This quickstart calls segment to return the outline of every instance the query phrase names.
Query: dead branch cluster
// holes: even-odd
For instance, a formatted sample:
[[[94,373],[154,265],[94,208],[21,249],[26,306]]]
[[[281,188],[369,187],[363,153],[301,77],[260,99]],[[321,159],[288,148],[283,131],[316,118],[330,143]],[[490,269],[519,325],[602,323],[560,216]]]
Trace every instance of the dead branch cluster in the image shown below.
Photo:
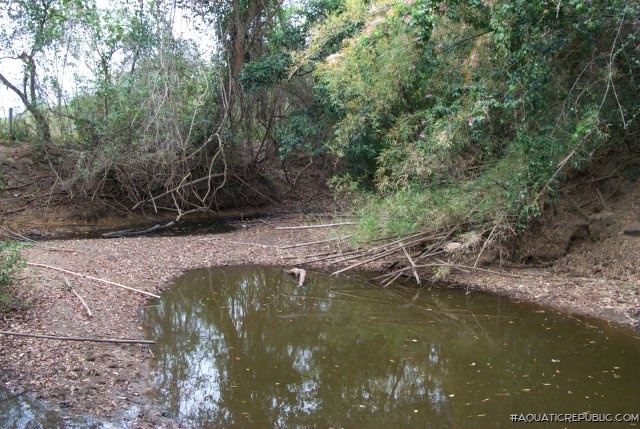
[[[438,231],[425,231],[409,235],[380,238],[363,244],[360,248],[348,248],[338,246],[333,250],[306,256],[304,263],[320,263],[342,267],[332,272],[333,276],[363,267],[381,269],[387,272],[377,278],[385,288],[402,278],[413,277],[418,285],[422,284],[423,279],[437,279],[445,276],[452,270],[487,272],[514,277],[507,273],[494,271],[478,267],[483,253],[493,246],[497,245],[503,237],[504,224],[496,224],[480,232],[466,231],[458,224],[446,230]],[[340,238],[338,243],[345,244],[349,234]],[[345,225],[349,223],[323,225],[328,226]]]

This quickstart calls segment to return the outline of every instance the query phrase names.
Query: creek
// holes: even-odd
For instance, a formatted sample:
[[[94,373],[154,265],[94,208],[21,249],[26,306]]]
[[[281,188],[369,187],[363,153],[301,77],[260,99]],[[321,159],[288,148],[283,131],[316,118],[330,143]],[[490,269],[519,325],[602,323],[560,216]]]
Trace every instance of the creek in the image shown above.
[[[633,331],[588,318],[577,318],[492,295],[450,289],[401,287],[386,290],[367,282],[365,277],[337,278],[310,271],[302,288],[279,267],[229,266],[188,272],[144,311],[148,337],[156,341],[152,381],[155,400],[180,423],[189,427],[256,427],[475,428],[512,428],[511,414],[590,413],[619,414],[640,413],[640,337]],[[538,423],[534,427],[560,427],[568,423]]]

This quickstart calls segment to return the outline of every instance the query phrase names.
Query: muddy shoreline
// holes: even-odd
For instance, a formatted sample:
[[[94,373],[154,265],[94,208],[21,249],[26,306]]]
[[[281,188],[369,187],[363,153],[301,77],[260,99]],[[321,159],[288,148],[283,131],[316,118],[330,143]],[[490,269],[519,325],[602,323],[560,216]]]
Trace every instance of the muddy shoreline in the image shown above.
[[[304,219],[271,219],[237,224],[237,230],[221,234],[173,237],[147,237],[51,241],[22,249],[23,258],[30,263],[47,265],[118,283],[157,295],[185,271],[201,267],[249,264],[274,265],[285,267],[297,266],[309,255],[338,250],[338,241],[299,247],[285,247],[326,238],[327,231],[322,229],[275,230],[278,225],[305,224]],[[121,426],[141,428],[178,426],[148,400],[150,368],[153,358],[152,348],[145,345],[107,344],[35,339],[0,335],[0,363],[2,384],[13,392],[29,391],[34,396],[59,409],[62,417],[91,416],[104,421],[118,421]],[[140,309],[150,301],[148,296],[86,278],[41,267],[26,266],[15,291],[28,305],[7,314],[0,324],[1,330],[54,335],[105,338],[145,338]],[[638,326],[640,302],[637,288],[629,287],[627,283],[596,276],[590,277],[569,276],[546,269],[493,269],[501,274],[482,271],[464,273],[456,272],[450,276],[448,286],[495,293],[520,301],[528,301],[573,314],[597,317],[622,326]],[[84,298],[93,315],[89,318],[85,309],[66,284],[65,276],[76,292]],[[323,270],[330,267],[306,264],[305,268]],[[369,270],[380,270],[382,265],[363,267]]]

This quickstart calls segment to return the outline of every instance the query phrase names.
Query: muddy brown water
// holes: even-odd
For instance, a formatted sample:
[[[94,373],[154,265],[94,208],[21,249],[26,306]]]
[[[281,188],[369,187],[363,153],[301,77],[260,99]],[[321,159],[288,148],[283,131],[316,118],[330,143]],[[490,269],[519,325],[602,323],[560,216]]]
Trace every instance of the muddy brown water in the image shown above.
[[[175,420],[188,427],[299,428],[511,428],[511,414],[530,419],[558,419],[550,414],[599,413],[604,418],[634,419],[640,411],[640,339],[637,332],[590,319],[576,318],[490,295],[445,289],[381,288],[358,278],[337,278],[311,271],[302,289],[280,267],[236,266],[193,271],[186,274],[154,304],[144,310],[150,339],[157,340],[152,380],[156,399]],[[531,427],[566,427],[572,423],[540,422]],[[629,421],[616,427],[629,427]]]

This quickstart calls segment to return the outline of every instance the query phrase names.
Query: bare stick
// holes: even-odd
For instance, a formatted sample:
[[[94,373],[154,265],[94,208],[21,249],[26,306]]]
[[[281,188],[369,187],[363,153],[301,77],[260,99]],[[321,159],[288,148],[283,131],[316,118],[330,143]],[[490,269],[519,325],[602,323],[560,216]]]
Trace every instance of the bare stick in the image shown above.
[[[84,274],[78,273],[64,269],[48,265],[42,264],[26,262],[30,266],[46,268],[74,275],[101,282],[112,285],[155,298],[160,298],[160,296],[152,293],[133,288],[114,282],[100,278],[95,277]]]
[[[301,226],[281,227],[277,227],[274,229],[279,230],[289,230],[306,229],[317,228],[332,227],[348,225],[354,225],[357,223],[353,222],[344,222],[342,223],[335,223],[327,224],[311,225]]]
[[[386,288],[399,278],[399,277],[403,275],[403,272],[397,272],[399,273],[395,273],[395,275],[385,282],[382,284],[383,288]],[[415,273],[415,270],[414,271]]]
[[[330,275],[335,275],[358,267],[377,260],[382,259],[388,256],[392,255],[401,251],[398,245],[392,248],[376,254],[374,256],[342,269],[334,272]],[[410,246],[422,243],[426,240],[422,238],[420,238],[403,244],[406,246]],[[356,256],[347,258],[336,262],[343,262],[347,260],[351,260],[361,258],[365,255],[358,255]],[[384,246],[379,246],[379,248],[384,248]],[[371,251],[367,252],[370,253]]]
[[[18,238],[31,243],[36,244],[38,242],[25,236],[19,234],[4,227],[5,226],[0,226],[1,229],[5,231],[9,234],[8,236],[14,238],[12,239]]]
[[[463,270],[467,269],[472,270],[484,272],[514,278],[520,278],[521,276],[509,274],[491,270],[479,268],[471,266],[451,264],[449,263],[432,263],[430,264],[416,265],[415,268],[445,267],[448,267],[456,269]],[[395,271],[397,273],[402,272],[414,269],[414,267],[406,267]]]
[[[224,173],[216,173],[203,177],[199,178],[187,183],[183,183],[190,175],[185,176],[181,182],[175,187],[170,190],[149,199],[140,201],[130,210],[134,210],[142,204],[150,201],[154,201],[179,190],[182,188],[189,187],[207,180],[218,177],[224,176]]]
[[[69,289],[80,301],[86,310],[88,317],[92,318],[92,313],[90,309],[83,298],[73,289],[69,281],[66,276],[63,276],[64,280],[67,285]]]
[[[417,284],[419,285],[421,284],[420,277],[419,277],[416,269],[416,265],[415,263],[406,249],[405,246],[401,246],[402,250],[404,254],[408,260],[412,268],[412,271],[416,280]]]
[[[479,253],[478,254],[476,259],[473,265],[473,267],[477,267],[477,265],[484,251],[490,242],[493,236],[495,231],[499,224],[499,222],[496,222],[490,233],[488,237],[484,242]]]
[[[345,272],[358,267],[366,264],[372,262],[379,260],[398,252],[398,249],[394,249],[381,253],[375,256],[351,265],[347,267],[331,273],[332,276]],[[354,257],[349,259],[355,259]]]
[[[203,241],[219,241],[234,244],[246,245],[251,246],[256,246],[266,248],[279,248],[278,246],[247,242],[228,240],[217,238],[204,238],[200,240]]]
[[[344,240],[349,238],[353,235],[346,235],[340,237],[323,240],[316,241],[297,244],[292,245],[288,245],[279,247],[281,249],[285,249],[301,247],[308,246],[325,243],[329,242],[334,241]]]
[[[612,174],[614,175],[610,175],[597,178],[593,179],[583,182],[572,184],[559,189],[556,191],[559,192],[563,191],[579,186],[593,183],[595,182],[617,177],[617,174]]]
[[[0,335],[17,336],[37,338],[57,340],[76,341],[94,342],[113,343],[136,344],[155,344],[155,342],[150,340],[126,339],[102,338],[74,337],[70,337],[58,336],[35,334],[23,333],[4,331],[0,331]]]
[[[316,254],[304,256],[304,258],[309,260],[306,262],[318,262],[331,259],[343,258],[350,255],[361,254],[364,256],[364,251],[360,249],[352,250],[351,251],[341,252],[332,251]],[[316,258],[314,259],[308,259],[310,258]]]
[[[279,204],[279,201],[277,201],[261,192],[253,187],[248,183],[238,176],[234,174],[233,177],[239,181],[243,184],[248,187],[259,195],[268,200],[274,203]]]
[[[366,256],[367,255],[376,254],[379,250],[388,251],[390,246],[402,243],[404,240],[415,239],[404,244],[407,245],[415,245],[433,239],[437,239],[440,237],[434,236],[427,236],[428,233],[423,232],[412,235],[405,236],[397,240],[379,245],[369,249],[357,249],[342,253],[332,251],[313,255],[308,255],[304,258],[319,258],[307,261],[310,262],[317,262],[329,259],[345,258],[333,263],[340,263]],[[386,237],[373,240],[371,241],[373,242],[395,237]],[[352,257],[344,258],[351,255],[357,255]]]

